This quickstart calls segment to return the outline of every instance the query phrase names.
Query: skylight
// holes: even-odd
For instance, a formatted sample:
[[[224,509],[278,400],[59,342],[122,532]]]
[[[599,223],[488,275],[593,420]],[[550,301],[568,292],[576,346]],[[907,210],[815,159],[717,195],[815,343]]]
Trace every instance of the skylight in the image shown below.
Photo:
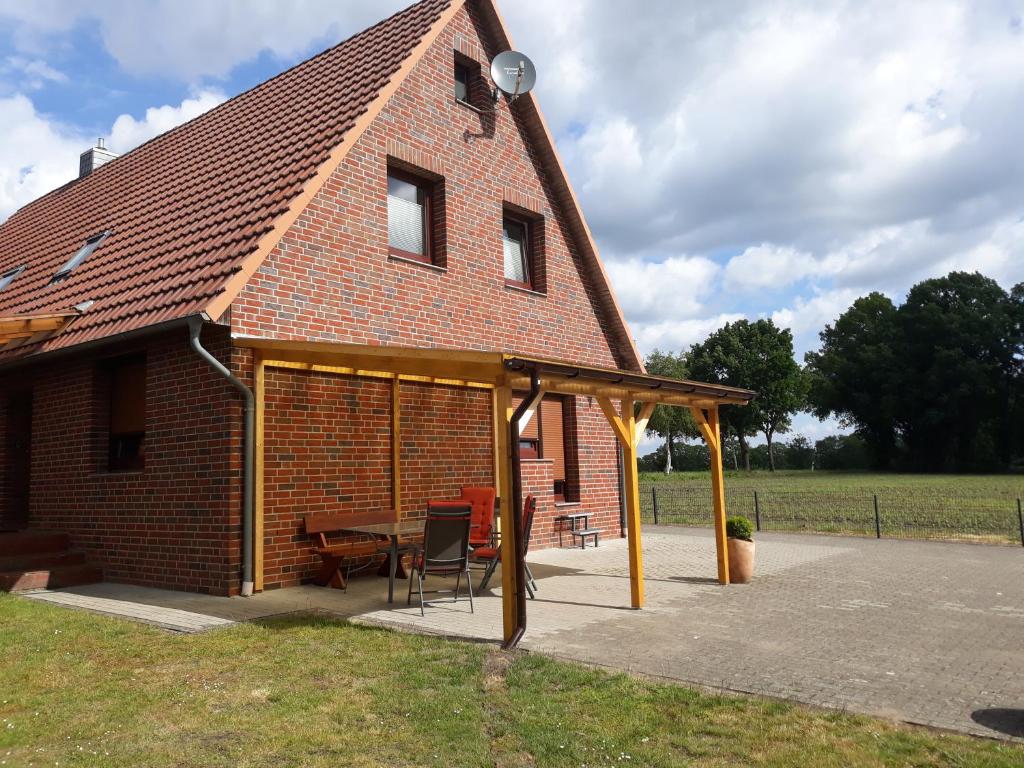
[[[70,273],[89,257],[110,233],[109,231],[106,231],[89,238],[52,278],[51,284],[60,282],[66,279]]]
[[[24,270],[25,266],[20,266],[0,275],[0,290],[4,289]]]

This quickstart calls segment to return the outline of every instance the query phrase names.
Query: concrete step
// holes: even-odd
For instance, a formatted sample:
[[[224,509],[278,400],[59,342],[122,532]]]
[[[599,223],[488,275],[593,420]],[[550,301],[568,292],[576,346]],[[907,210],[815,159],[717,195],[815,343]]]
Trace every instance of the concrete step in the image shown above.
[[[19,570],[0,572],[0,591],[15,592],[46,588],[57,588],[74,586],[102,581],[102,569],[89,565],[82,564],[78,565],[63,565],[47,569],[31,570]]]
[[[54,553],[66,551],[71,546],[67,534],[57,532],[35,531],[25,531],[0,533],[0,557],[12,555],[24,555],[42,553]]]
[[[72,551],[62,551],[60,552],[48,552],[8,555],[0,555],[0,572],[6,572],[24,570],[44,570],[59,566],[84,564],[86,560],[84,553]]]

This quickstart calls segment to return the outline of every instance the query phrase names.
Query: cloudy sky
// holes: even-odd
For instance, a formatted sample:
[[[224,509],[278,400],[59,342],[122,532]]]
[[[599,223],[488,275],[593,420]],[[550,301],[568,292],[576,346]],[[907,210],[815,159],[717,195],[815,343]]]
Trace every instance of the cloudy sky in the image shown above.
[[[878,289],[898,300],[914,281],[958,269],[980,270],[1009,287],[1024,276],[1024,0],[885,2],[683,2],[679,0],[507,0],[501,6],[518,47],[533,57],[539,72],[537,91],[642,351],[683,349],[732,318],[766,316],[793,330],[799,355],[816,345],[818,331],[860,295]],[[78,154],[100,135],[120,153],[336,42],[407,3],[402,0],[89,0],[0,0],[0,218],[76,174]],[[832,428],[801,416],[797,427],[817,438]]]

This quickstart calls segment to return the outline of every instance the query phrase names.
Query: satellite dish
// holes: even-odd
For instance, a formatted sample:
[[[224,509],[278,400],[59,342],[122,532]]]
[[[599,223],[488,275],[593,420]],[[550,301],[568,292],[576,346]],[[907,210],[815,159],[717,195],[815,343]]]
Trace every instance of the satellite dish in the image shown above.
[[[490,70],[491,78],[497,88],[513,101],[520,95],[527,93],[534,87],[536,80],[536,70],[531,60],[524,54],[514,51],[507,51],[500,54],[493,59]]]

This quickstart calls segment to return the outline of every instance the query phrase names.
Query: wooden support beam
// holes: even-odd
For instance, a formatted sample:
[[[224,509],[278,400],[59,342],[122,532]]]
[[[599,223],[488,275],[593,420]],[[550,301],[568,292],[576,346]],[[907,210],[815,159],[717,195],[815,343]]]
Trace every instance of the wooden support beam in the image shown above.
[[[647,427],[649,421],[657,404],[648,402],[643,404],[636,420],[635,441],[639,444],[645,434]]]
[[[623,420],[630,440],[623,442],[623,454],[626,500],[626,514],[631,596],[631,604],[634,609],[643,608],[645,597],[640,522],[640,508],[637,451],[639,443],[636,419],[633,414],[633,401],[623,400],[622,405]]]
[[[597,397],[598,402],[616,437],[622,448],[625,483],[624,489],[626,506],[627,540],[630,574],[631,606],[639,610],[645,601],[644,590],[640,517],[639,483],[637,461],[637,448],[654,406],[644,406],[639,420],[634,414],[634,402],[624,398],[617,413],[611,400],[605,397]]]
[[[392,382],[391,397],[391,407],[392,477],[392,502],[396,521],[401,520],[401,507],[402,501],[401,486],[401,381],[397,376]]]
[[[708,441],[712,482],[712,496],[719,582],[724,585],[730,584],[726,531],[726,507],[724,485],[723,456],[722,457],[720,425],[718,409],[709,410],[706,422],[710,437]]]
[[[631,442],[629,434],[619,415],[616,411],[611,401],[605,397],[598,397],[597,401],[617,438],[624,446]]]
[[[507,387],[499,387],[495,390],[498,427],[496,433],[498,448],[500,484],[499,489],[500,507],[503,622],[503,635],[505,642],[509,642],[515,633],[516,623],[516,580],[515,555],[517,543],[514,538],[515,530],[513,515],[511,458],[513,447],[510,443],[509,429],[511,417],[513,413],[511,388]]]
[[[255,401],[254,470],[254,590],[258,592],[264,589],[264,522],[265,420],[265,367],[261,352],[257,350],[254,353],[254,397]]]

